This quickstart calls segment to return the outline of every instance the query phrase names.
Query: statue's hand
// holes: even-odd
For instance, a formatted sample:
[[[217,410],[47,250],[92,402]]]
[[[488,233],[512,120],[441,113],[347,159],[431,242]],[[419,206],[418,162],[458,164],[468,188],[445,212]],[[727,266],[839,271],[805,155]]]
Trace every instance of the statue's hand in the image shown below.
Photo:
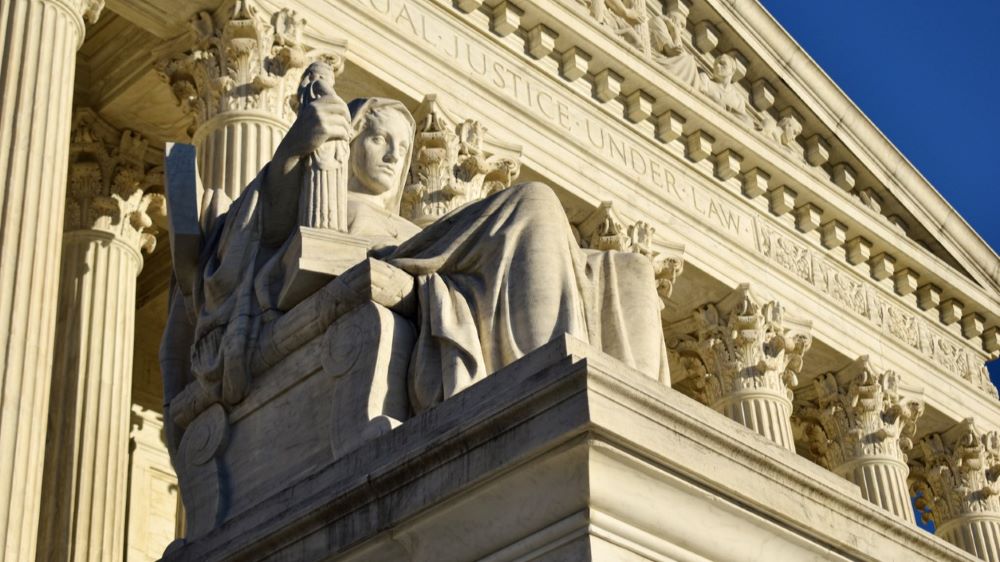
[[[323,96],[301,107],[295,120],[276,151],[274,160],[286,162],[293,166],[301,157],[311,154],[326,142],[334,140],[349,140],[351,135],[350,114],[347,106],[338,96]]]

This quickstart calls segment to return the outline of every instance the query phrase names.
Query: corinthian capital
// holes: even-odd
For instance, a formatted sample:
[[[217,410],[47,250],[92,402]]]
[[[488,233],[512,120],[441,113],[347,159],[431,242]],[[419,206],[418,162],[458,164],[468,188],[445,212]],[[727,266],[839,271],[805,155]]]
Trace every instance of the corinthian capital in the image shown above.
[[[988,514],[1000,517],[1000,435],[996,431],[980,432],[972,419],[966,419],[948,431],[929,435],[920,441],[912,454],[911,467],[911,487],[919,497],[917,504],[925,521],[932,519],[939,528],[963,516]]]
[[[469,119],[461,120],[450,115],[440,104],[436,95],[427,95],[414,114],[418,125],[414,141],[414,148],[409,178],[403,196],[401,215],[421,226],[426,226],[459,207],[509,187],[520,171],[520,147],[491,141],[487,138],[486,129],[479,121]]]
[[[151,163],[155,159],[148,147],[147,141],[132,131],[118,131],[103,121],[92,110],[82,109],[75,112],[70,149],[70,160],[65,223],[65,231],[94,230],[106,232],[138,249],[150,252],[155,248],[157,230],[153,219],[163,215],[165,208],[163,194],[149,192],[163,185],[163,169]]]
[[[923,412],[923,402],[903,397],[900,392],[900,377],[892,371],[880,371],[874,368],[867,356],[862,356],[844,369],[818,377],[812,385],[797,392],[796,416],[801,425],[804,448],[817,463],[833,471],[852,461],[864,458],[879,458],[906,463],[906,454],[912,447],[917,420]]]
[[[732,396],[749,392],[760,392],[792,399],[791,388],[797,385],[797,374],[802,366],[803,356],[810,347],[812,341],[808,325],[794,322],[786,318],[781,304],[775,301],[763,302],[752,294],[748,285],[742,285],[721,302],[704,305],[695,312],[692,319],[671,327],[668,331],[682,336],[670,347],[676,361],[687,373],[690,380],[685,385],[695,396],[709,405],[714,405]]]
[[[227,9],[216,15],[203,11],[192,17],[188,31],[157,51],[157,69],[170,86],[180,105],[192,117],[194,129],[221,113],[242,110],[263,112],[286,123],[294,118],[292,103],[301,71],[307,65],[302,36],[305,21],[288,8],[278,11],[269,18],[262,15],[251,0],[237,0]]]

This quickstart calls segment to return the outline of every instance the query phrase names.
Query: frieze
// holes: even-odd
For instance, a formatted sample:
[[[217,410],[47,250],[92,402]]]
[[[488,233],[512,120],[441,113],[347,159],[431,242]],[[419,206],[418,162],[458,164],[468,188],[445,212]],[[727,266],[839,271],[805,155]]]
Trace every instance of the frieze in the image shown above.
[[[983,362],[958,345],[926,320],[883,298],[867,278],[768,224],[772,219],[756,211],[742,211],[725,199],[733,197],[702,172],[704,179],[696,179],[669,163],[666,151],[651,151],[608,127],[598,116],[603,112],[558,93],[547,81],[536,80],[491,49],[469,39],[412,1],[404,0],[353,0],[360,8],[373,12],[454,64],[456,71],[504,96],[550,127],[564,139],[626,174],[668,203],[765,258],[874,325],[883,333],[920,352],[937,364],[993,396],[997,395],[996,389],[982,373]],[[912,328],[915,324],[927,337],[914,338]]]

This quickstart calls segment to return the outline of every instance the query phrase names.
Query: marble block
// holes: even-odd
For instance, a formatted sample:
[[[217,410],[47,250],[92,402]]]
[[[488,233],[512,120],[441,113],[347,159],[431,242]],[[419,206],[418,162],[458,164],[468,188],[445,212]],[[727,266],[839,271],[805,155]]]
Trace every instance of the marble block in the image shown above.
[[[343,560],[347,561],[576,560],[966,560],[964,552],[892,517],[863,499],[857,486],[794,454],[577,340],[562,336],[446,401],[365,442],[351,452],[322,461],[296,432],[314,432],[326,419],[305,408],[282,409],[284,436],[256,437],[253,448],[243,448],[243,462],[231,465],[232,477],[294,464],[301,469],[286,471],[279,484],[256,490],[253,503],[245,504],[200,539],[168,549],[163,560]],[[259,408],[233,422],[232,437],[252,431]]]
[[[289,310],[334,278],[366,258],[369,242],[365,239],[334,230],[322,229],[300,226],[293,234],[287,250],[282,259],[282,266],[285,271],[285,281],[279,294],[278,305],[281,310]]]

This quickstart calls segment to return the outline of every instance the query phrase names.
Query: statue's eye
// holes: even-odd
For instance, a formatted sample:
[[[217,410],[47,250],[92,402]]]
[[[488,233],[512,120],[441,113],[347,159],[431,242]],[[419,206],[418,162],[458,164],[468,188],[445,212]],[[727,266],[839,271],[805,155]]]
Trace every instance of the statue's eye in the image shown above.
[[[378,145],[385,144],[386,140],[384,136],[382,135],[378,135],[378,134],[370,137],[370,142],[371,142]]]

